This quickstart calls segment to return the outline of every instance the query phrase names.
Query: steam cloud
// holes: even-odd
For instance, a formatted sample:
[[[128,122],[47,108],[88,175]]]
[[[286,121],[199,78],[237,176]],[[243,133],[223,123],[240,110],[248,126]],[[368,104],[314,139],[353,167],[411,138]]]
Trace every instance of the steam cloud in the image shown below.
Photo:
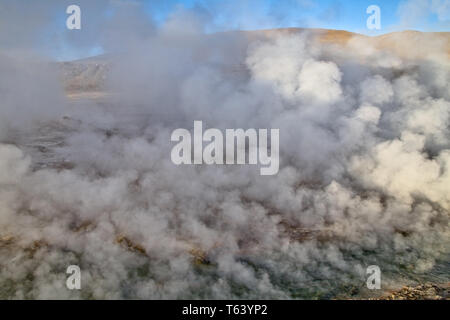
[[[438,39],[420,59],[385,52],[360,39],[352,39],[345,48],[320,43],[312,33],[250,33],[234,32],[205,35],[202,28],[211,21],[193,11],[179,10],[161,26],[151,26],[133,5],[115,4],[122,7],[99,36],[112,61],[105,88],[111,93],[100,102],[66,99],[54,65],[33,56],[3,51],[0,63],[0,298],[278,298],[335,297],[353,290],[364,292],[366,267],[376,263],[383,271],[383,285],[394,286],[433,270],[437,261],[448,261],[450,193],[450,63]],[[191,128],[195,119],[212,128],[280,128],[280,172],[274,177],[260,176],[258,166],[175,166],[170,159],[170,133],[177,128]],[[67,265],[78,264],[82,271],[82,291],[69,291],[65,286]]]

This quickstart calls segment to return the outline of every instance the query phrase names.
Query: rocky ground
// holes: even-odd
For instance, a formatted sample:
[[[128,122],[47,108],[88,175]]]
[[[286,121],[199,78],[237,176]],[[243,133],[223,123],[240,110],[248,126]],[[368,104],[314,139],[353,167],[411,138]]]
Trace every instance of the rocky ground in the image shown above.
[[[436,284],[426,283],[413,287],[405,286],[398,290],[392,292],[387,295],[383,296],[379,298],[375,298],[374,300],[450,300],[450,283],[442,284]]]
[[[357,45],[388,52],[393,53],[400,57],[410,59],[421,59],[432,56],[436,58],[438,56],[445,59],[445,55],[450,58],[450,32],[427,32],[407,31],[390,33],[375,37],[371,37],[341,30],[311,29],[287,28],[283,29],[278,29],[251,31],[243,32],[249,41],[258,41],[262,39],[272,38],[281,34],[294,34],[306,31],[316,36],[316,39],[331,46],[338,45],[352,53]],[[66,91],[69,97],[75,95],[77,98],[80,93],[88,94],[92,93],[104,95],[105,86],[111,67],[112,62],[117,56],[106,54],[74,61],[69,61],[58,63],[61,70],[62,80]],[[226,72],[245,72],[246,67],[242,64],[236,65],[229,65],[223,70]]]

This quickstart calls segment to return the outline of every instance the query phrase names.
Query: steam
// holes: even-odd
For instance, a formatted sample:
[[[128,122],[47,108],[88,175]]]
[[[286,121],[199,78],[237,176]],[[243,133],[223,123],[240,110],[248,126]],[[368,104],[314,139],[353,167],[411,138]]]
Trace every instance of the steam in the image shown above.
[[[429,55],[418,60],[380,50],[359,39],[352,39],[344,49],[318,42],[315,35],[307,32],[270,34],[234,32],[204,35],[203,25],[210,23],[191,11],[178,10],[161,26],[148,26],[147,19],[132,9],[112,16],[111,27],[102,34],[103,44],[111,53],[111,67],[106,84],[108,95],[99,101],[65,99],[56,68],[36,57],[0,56],[0,282],[0,296],[11,298],[272,298],[337,297],[356,287],[358,295],[364,293],[366,266],[377,264],[383,272],[383,286],[400,285],[433,269],[436,263],[449,258],[450,166],[449,120],[450,116],[450,64],[442,57],[440,45],[429,48]],[[208,128],[280,128],[280,169],[277,176],[261,177],[258,166],[175,166],[170,159],[172,131],[178,128],[192,128],[193,120],[201,120]],[[67,266],[79,264],[82,274],[82,291],[69,291],[65,286]]]

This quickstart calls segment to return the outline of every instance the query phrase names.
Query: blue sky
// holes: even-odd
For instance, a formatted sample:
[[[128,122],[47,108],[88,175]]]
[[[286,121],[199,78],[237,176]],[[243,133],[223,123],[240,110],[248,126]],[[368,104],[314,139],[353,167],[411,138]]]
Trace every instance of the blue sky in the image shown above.
[[[185,0],[183,1],[175,1],[169,6],[160,7],[149,4],[148,9],[159,22],[163,22],[174,8],[179,5],[189,8],[194,8],[200,4],[217,13],[217,22],[227,27],[239,29],[251,29],[293,27],[311,27],[337,29],[344,29],[349,31],[364,32],[367,17],[366,8],[370,5],[375,3],[374,1],[354,0],[341,1],[335,0],[277,0],[270,0],[248,1],[248,5],[243,5],[234,9],[228,7],[228,13],[220,14],[221,4],[226,1],[203,1]],[[379,0],[375,2],[381,9],[383,22],[387,25],[394,25],[398,17],[396,11],[399,1],[393,0]]]
[[[159,22],[163,22],[174,9],[181,6],[187,8],[201,8],[213,13],[215,20],[219,26],[232,29],[252,29],[290,27],[311,27],[318,28],[339,29],[368,34],[380,34],[398,30],[411,29],[422,31],[450,31],[449,15],[450,7],[450,0],[243,0],[239,1],[219,0],[181,0],[179,1],[147,1],[146,6],[151,15]],[[369,5],[376,5],[380,7],[382,29],[376,33],[365,28],[368,15],[365,11]]]
[[[60,60],[70,60],[102,53],[101,40],[105,30],[111,27],[111,16],[133,9],[152,25],[162,25],[175,14],[182,12],[195,16],[201,21],[204,31],[209,33],[218,31],[266,29],[288,27],[321,28],[346,30],[363,34],[374,35],[409,29],[423,31],[450,31],[450,0],[32,0],[0,0],[0,46],[30,47],[50,55]],[[66,7],[73,4],[79,5],[82,13],[82,30],[66,30]],[[366,23],[369,16],[365,10],[371,5],[378,5],[381,10],[381,30],[367,30]],[[118,32],[129,27],[136,32],[147,28],[147,24],[135,26],[138,21],[131,15],[121,20]]]

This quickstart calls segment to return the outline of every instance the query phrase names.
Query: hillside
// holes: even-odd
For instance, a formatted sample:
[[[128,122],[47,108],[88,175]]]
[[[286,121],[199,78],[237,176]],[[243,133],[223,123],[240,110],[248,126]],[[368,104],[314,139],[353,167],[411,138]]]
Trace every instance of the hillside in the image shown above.
[[[345,50],[347,50],[353,54],[362,48],[366,49],[371,48],[393,54],[405,59],[422,59],[428,57],[437,57],[443,59],[450,58],[450,32],[430,33],[426,33],[414,31],[395,32],[375,37],[371,37],[363,35],[340,30],[310,29],[287,28],[283,29],[277,29],[239,32],[248,39],[248,43],[258,40],[269,39],[286,34],[294,34],[302,32],[310,32],[320,43],[331,46],[338,46]],[[78,95],[82,92],[88,93],[103,91],[111,61],[115,59],[110,55],[102,55],[96,57],[60,63],[64,84],[67,92],[72,96]],[[228,67],[232,70],[237,70],[242,69],[242,65]]]

